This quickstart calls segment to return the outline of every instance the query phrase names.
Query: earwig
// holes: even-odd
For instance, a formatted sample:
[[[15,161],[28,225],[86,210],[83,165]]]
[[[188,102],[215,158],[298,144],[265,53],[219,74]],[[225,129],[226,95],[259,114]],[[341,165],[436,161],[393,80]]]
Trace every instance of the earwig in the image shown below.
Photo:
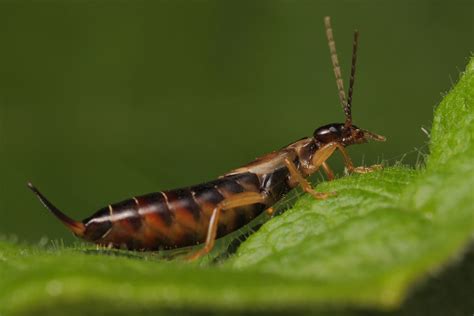
[[[355,30],[354,35],[351,72],[347,100],[345,93],[329,16],[324,19],[332,63],[337,85],[340,102],[345,114],[345,122],[329,124],[316,129],[311,137],[306,137],[278,150],[265,155],[242,167],[233,170],[210,182],[187,187],[139,196],[110,205],[101,209],[81,222],[71,219],[54,206],[43,194],[30,183],[27,184],[44,205],[48,209],[71,231],[80,238],[101,245],[140,250],[154,250],[176,248],[204,243],[204,247],[190,254],[188,258],[192,260],[211,252],[216,239],[238,229],[251,221],[265,210],[271,213],[273,205],[292,189],[298,186],[317,199],[325,199],[333,195],[333,192],[316,192],[306,178],[322,168],[330,181],[335,177],[326,161],[337,149],[342,155],[348,172],[365,173],[380,169],[380,164],[369,167],[355,167],[345,148],[350,145],[366,143],[370,140],[385,141],[384,137],[360,128],[352,124],[352,102],[356,65],[359,33]]]

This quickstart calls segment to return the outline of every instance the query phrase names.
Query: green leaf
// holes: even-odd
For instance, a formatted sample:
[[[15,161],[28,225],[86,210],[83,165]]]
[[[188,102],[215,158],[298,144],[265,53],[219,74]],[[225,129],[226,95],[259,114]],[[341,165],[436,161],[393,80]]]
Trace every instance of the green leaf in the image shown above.
[[[112,314],[129,314],[186,313],[191,310],[236,312],[287,311],[351,314],[359,308],[383,309],[399,307],[415,283],[460,257],[474,232],[474,108],[474,58],[458,83],[436,109],[431,135],[430,152],[426,168],[415,170],[400,166],[390,167],[378,172],[362,175],[354,175],[318,185],[318,191],[338,191],[337,197],[318,202],[304,194],[289,211],[268,221],[239,247],[236,254],[221,264],[211,264],[208,259],[192,265],[175,259],[166,261],[156,254],[106,250],[83,245],[67,248],[60,246],[46,248],[17,244],[6,240],[0,241],[0,316],[4,313],[20,315],[32,313],[53,315]]]
[[[325,301],[348,302],[355,304],[365,303],[390,307],[399,305],[410,285],[424,274],[438,267],[461,251],[468,242],[474,229],[474,110],[474,64],[472,60],[457,86],[445,98],[436,111],[432,132],[431,153],[427,168],[418,172],[401,168],[389,168],[381,172],[341,179],[337,182],[320,184],[321,191],[339,191],[339,198],[318,202],[305,195],[290,211],[268,223],[242,246],[232,263],[235,268],[255,267],[259,271],[270,271],[291,278],[313,279],[320,287],[321,295]]]

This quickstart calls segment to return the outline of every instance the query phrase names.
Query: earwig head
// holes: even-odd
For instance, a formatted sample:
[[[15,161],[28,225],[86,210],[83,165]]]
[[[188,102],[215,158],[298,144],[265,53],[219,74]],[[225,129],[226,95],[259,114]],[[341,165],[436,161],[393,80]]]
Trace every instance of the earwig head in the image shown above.
[[[369,140],[380,141],[386,141],[385,137],[359,128],[352,124],[348,127],[345,126],[345,123],[332,123],[334,124],[329,124],[316,129],[313,135],[317,143],[324,145],[331,142],[336,142],[346,146],[354,144],[359,144],[368,142]]]

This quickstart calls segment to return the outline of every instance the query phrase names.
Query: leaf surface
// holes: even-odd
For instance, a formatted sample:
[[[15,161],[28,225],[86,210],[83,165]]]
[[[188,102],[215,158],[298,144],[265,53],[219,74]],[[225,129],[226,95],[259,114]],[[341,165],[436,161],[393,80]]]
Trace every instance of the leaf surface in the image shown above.
[[[206,259],[197,264],[189,264],[176,260],[165,261],[155,254],[100,250],[87,246],[45,248],[18,244],[6,240],[0,241],[0,312],[19,315],[32,313],[65,314],[128,314],[185,313],[190,310],[256,313],[260,311],[318,311],[322,314],[338,312],[345,315],[353,313],[351,308],[387,309],[399,307],[413,285],[434,271],[439,270],[463,252],[474,231],[474,60],[471,61],[459,82],[436,109],[431,133],[430,154],[425,168],[414,170],[400,165],[369,174],[351,176],[318,185],[319,191],[337,191],[339,196],[323,201],[316,201],[304,194],[289,211],[270,220],[239,247],[236,254],[221,264],[210,264]]]

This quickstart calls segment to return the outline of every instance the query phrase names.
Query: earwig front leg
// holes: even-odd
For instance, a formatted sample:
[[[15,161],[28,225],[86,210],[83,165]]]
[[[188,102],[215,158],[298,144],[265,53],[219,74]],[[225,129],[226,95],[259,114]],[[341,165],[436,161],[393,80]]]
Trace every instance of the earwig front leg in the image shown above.
[[[349,173],[367,173],[382,169],[382,165],[374,165],[370,167],[354,167],[353,163],[345,148],[342,144],[336,142],[332,142],[323,146],[317,150],[312,161],[312,167],[315,172],[321,166],[327,175],[329,180],[331,180],[334,178],[334,174],[327,164],[326,161],[334,152],[337,148],[340,151],[344,159],[345,166]]]
[[[337,148],[338,148],[342,155],[343,155],[346,167],[349,173],[367,173],[382,169],[382,165],[377,164],[369,167],[362,166],[356,167],[354,167],[352,161],[345,148],[345,147],[338,143],[336,143]]]
[[[317,150],[314,155],[311,162],[312,166],[312,172],[316,172],[322,165],[324,169],[324,165],[325,163],[327,167],[326,161],[334,152],[338,147],[338,143],[333,142],[325,145],[324,145]],[[327,177],[330,177],[329,173]]]
[[[350,174],[351,173],[354,172],[355,168],[354,169],[353,163],[351,159],[344,146],[338,143],[333,143],[336,147],[341,153],[343,157],[346,168]]]
[[[352,172],[356,173],[360,173],[365,174],[363,173],[368,173],[383,169],[383,166],[380,164],[376,164],[369,167],[361,166],[354,168]]]
[[[287,158],[286,157],[284,161],[290,173],[290,182],[294,182],[299,184],[303,189],[306,192],[312,195],[314,198],[319,199],[325,199],[331,196],[335,195],[335,193],[333,192],[324,192],[326,193],[317,192],[312,188],[310,183],[305,179],[297,169],[293,162]]]
[[[334,174],[330,167],[329,166],[326,162],[323,162],[321,165],[326,174],[329,181],[332,181],[334,178]]]
[[[214,209],[210,218],[208,230],[206,239],[204,247],[188,256],[187,260],[191,261],[195,260],[208,253],[213,249],[215,242],[219,220],[220,215],[222,210],[230,209],[243,206],[261,203],[265,203],[266,197],[260,193],[254,192],[243,192],[230,197],[225,199],[218,204]]]

